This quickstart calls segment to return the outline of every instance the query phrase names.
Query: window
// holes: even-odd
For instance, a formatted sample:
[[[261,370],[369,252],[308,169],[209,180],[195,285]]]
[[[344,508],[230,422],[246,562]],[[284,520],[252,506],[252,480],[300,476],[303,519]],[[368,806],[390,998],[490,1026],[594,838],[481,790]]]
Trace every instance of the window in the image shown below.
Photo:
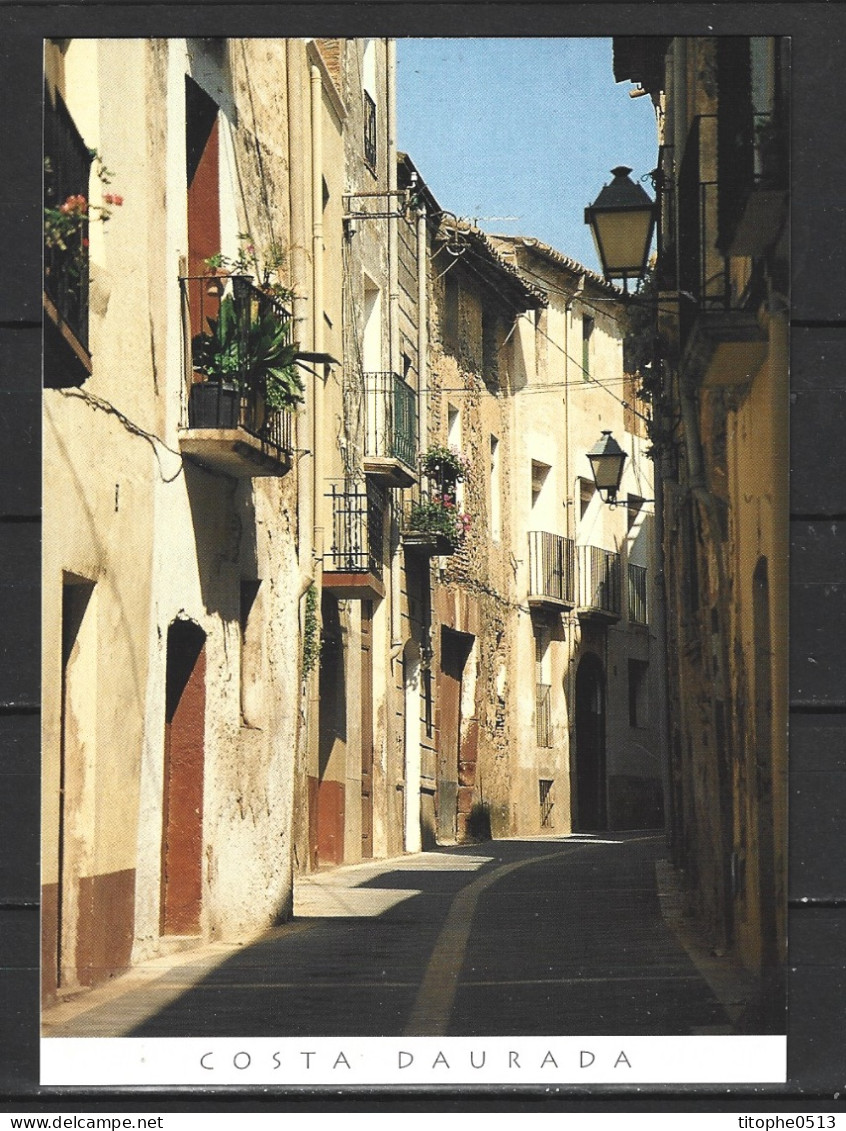
[[[457,279],[450,273],[444,277],[444,300],[443,323],[444,347],[457,354],[459,347],[459,324],[460,288]]]
[[[500,494],[501,490],[499,446],[499,440],[491,434],[490,441],[490,536],[495,541],[499,541],[501,536],[501,503]]]
[[[264,698],[261,667],[262,655],[261,601],[259,597],[261,583],[257,580],[241,580],[240,588],[241,668],[240,672],[241,718],[242,725],[246,727],[258,727],[261,721],[260,713]]]
[[[376,75],[375,42],[371,39],[366,42],[362,66],[363,72],[363,100],[364,122],[363,145],[365,160],[372,170],[376,171],[378,155],[377,144],[377,113],[375,97],[376,91]]]
[[[648,725],[649,704],[648,699],[648,674],[649,666],[647,662],[629,659],[628,664],[629,720],[630,727],[644,728]]]
[[[629,494],[627,497],[627,530],[631,531],[636,524],[642,508],[644,504],[644,498]]]
[[[537,508],[542,496],[543,490],[548,478],[551,469],[549,465],[532,459],[531,464],[531,505],[533,509]]]
[[[547,748],[552,747],[551,682],[549,649],[550,641],[550,632],[548,628],[538,626],[535,630],[536,705],[536,739],[538,747]]]
[[[554,807],[553,791],[554,781],[549,779],[539,779],[540,823],[542,828],[554,828],[554,819],[553,815]]]
[[[499,374],[498,359],[498,318],[495,312],[483,308],[482,317],[482,374],[485,381],[489,383],[497,383]]]
[[[447,412],[447,443],[450,448],[456,451],[461,451],[461,416],[459,408],[449,404]],[[458,481],[455,486],[455,499],[459,509],[463,511],[464,495],[464,481]]]
[[[584,380],[589,380],[591,376],[591,358],[592,354],[591,343],[595,323],[593,318],[589,316],[584,316],[582,320],[582,368]]]
[[[579,478],[580,505],[580,519],[584,519],[596,490],[595,484],[585,478]]]

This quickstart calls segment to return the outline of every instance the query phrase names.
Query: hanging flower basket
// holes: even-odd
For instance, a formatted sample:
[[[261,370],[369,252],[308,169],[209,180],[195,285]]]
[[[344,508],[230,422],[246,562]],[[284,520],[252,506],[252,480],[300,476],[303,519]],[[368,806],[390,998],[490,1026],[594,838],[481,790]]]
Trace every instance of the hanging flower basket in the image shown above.
[[[441,486],[442,490],[453,489],[456,483],[463,481],[469,469],[469,461],[460,453],[454,449],[441,445],[431,445],[422,457],[421,463],[422,471]]]

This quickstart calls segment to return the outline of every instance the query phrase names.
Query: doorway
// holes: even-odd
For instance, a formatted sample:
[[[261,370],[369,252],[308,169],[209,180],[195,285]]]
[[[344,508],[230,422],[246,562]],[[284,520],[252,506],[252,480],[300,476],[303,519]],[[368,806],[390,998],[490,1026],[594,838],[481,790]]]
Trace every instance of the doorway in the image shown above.
[[[94,780],[96,764],[97,634],[94,584],[80,580],[65,581],[62,597],[62,681],[59,789],[58,870],[56,940],[56,982],[58,987],[65,988],[88,983],[86,972],[89,963],[84,940],[91,932],[91,907],[83,906],[84,878],[90,874],[90,860],[93,854],[94,818]]]
[[[361,603],[361,851],[362,859],[373,858],[373,766],[374,762],[372,630],[373,602],[364,599]]]
[[[581,658],[576,675],[575,702],[576,732],[575,737],[576,761],[576,793],[577,807],[575,827],[580,831],[604,830],[607,826],[606,785],[604,674],[601,661],[595,655],[588,653]]]
[[[167,638],[163,821],[160,926],[162,935],[194,935],[199,933],[202,901],[203,794],[205,710],[206,635],[198,625],[188,621],[175,621],[170,625]]]
[[[439,683],[439,706],[440,728],[438,749],[437,804],[437,840],[442,843],[455,841],[458,833],[458,802],[462,712],[462,684],[466,662],[470,654],[474,638],[470,635],[443,628],[441,640],[441,667]]]
[[[421,811],[421,781],[422,763],[421,740],[421,666],[420,649],[415,641],[409,641],[406,646],[403,660],[404,672],[405,756],[405,851],[411,853],[421,852],[422,846]]]

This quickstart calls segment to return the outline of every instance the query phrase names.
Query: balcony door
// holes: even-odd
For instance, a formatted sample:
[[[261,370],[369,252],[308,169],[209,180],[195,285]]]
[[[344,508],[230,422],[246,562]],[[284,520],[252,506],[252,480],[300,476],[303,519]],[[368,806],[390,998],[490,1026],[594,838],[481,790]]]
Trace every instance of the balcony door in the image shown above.
[[[587,652],[582,658],[576,674],[575,707],[576,798],[577,804],[575,827],[580,831],[595,831],[607,828],[606,803],[605,711],[605,684],[603,668],[599,658]]]
[[[207,273],[206,260],[221,251],[219,184],[220,180],[220,155],[218,106],[192,79],[186,76],[186,171],[187,181],[188,249],[189,301],[192,336],[208,330],[207,317],[216,317],[216,304],[212,303],[199,277]]]

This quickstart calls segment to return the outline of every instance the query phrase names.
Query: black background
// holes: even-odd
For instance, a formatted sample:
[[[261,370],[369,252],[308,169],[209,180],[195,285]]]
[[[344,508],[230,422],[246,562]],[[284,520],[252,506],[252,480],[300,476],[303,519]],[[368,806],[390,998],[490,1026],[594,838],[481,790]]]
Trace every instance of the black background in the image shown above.
[[[566,1112],[601,1110],[829,1111],[842,1106],[846,1083],[846,861],[846,464],[843,425],[846,399],[846,9],[836,4],[429,3],[255,4],[93,3],[0,2],[0,835],[0,1110],[13,1111],[310,1111]],[[608,1089],[595,1096],[587,1088],[481,1090],[334,1094],[257,1089],[253,1092],[142,1092],[38,1088],[40,497],[42,42],[45,37],[409,35],[607,35],[620,34],[789,34],[793,39],[790,704],[790,942],[788,1084],[726,1088]]]

